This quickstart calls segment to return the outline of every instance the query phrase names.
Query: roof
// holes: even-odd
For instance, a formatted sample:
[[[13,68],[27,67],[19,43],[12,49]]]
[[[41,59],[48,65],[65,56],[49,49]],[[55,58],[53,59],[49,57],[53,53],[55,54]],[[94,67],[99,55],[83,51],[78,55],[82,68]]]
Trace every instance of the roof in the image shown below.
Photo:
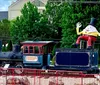
[[[44,44],[53,43],[55,41],[26,41],[22,42],[22,44]]]
[[[46,4],[48,0],[38,0],[41,2],[45,4]],[[34,2],[36,0],[31,0],[29,1]]]
[[[14,2],[9,6],[9,8],[14,6],[22,1],[23,0],[18,0]]]
[[[11,7],[21,2],[23,0],[17,0],[17,1],[12,3],[9,7]],[[46,4],[48,0],[38,0],[40,1],[45,4]],[[36,0],[29,0],[30,2],[34,2]]]
[[[0,11],[0,20],[7,19],[8,19],[8,11]]]
[[[48,0],[39,0],[42,2],[45,4],[46,4]]]

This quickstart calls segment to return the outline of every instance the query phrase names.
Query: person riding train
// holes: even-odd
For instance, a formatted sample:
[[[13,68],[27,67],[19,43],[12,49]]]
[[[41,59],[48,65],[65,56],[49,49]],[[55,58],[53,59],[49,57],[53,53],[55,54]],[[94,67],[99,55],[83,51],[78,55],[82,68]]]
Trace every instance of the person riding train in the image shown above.
[[[80,43],[80,40],[84,40],[87,41],[87,49],[92,49],[92,42],[95,42],[97,40],[97,36],[100,36],[100,34],[97,30],[95,26],[97,21],[96,18],[91,18],[91,20],[88,26],[87,25],[85,29],[82,30],[84,31],[79,32],[79,29],[82,25],[79,21],[76,25],[76,29],[77,35],[81,35],[77,38],[75,45],[74,43],[73,45],[76,49]]]

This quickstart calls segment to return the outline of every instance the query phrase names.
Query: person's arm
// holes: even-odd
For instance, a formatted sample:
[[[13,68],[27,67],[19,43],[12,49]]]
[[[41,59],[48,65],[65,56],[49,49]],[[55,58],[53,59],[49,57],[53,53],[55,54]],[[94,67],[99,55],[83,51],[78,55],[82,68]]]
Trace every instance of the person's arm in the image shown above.
[[[79,32],[79,28],[76,28],[77,35],[81,35],[83,32],[84,31]]]
[[[76,25],[76,31],[77,35],[81,35],[83,32],[84,31],[79,32],[79,29],[82,25],[79,21]]]

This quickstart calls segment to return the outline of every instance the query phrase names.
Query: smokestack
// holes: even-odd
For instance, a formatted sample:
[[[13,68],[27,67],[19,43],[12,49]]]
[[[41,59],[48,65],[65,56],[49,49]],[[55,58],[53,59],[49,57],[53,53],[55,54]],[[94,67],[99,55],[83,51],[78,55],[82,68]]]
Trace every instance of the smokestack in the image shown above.
[[[13,48],[13,52],[20,52],[20,45],[14,45]]]

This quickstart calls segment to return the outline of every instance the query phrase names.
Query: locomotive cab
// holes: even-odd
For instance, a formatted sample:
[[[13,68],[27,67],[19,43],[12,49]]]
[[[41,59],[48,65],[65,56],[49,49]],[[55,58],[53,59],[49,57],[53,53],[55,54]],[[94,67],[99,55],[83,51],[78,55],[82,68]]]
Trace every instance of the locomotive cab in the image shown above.
[[[54,43],[53,41],[24,41],[26,42],[22,42],[22,47],[23,57],[23,61],[24,67],[37,68],[44,68],[48,66],[50,62],[50,60],[51,54],[50,54],[52,50]]]

